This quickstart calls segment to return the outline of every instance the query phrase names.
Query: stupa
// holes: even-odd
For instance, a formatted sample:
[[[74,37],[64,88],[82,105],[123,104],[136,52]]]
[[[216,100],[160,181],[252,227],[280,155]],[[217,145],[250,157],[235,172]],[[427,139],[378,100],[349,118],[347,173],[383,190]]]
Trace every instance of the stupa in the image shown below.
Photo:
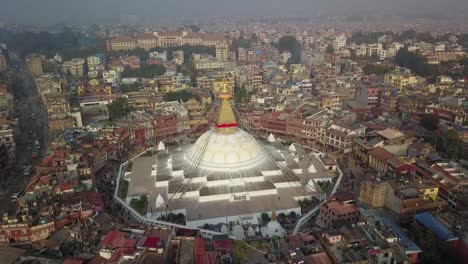
[[[187,225],[191,227],[200,227],[206,224],[231,224],[239,222],[244,225],[257,224],[261,214],[275,212],[288,214],[293,211],[300,216],[301,211],[298,201],[320,195],[310,185],[311,179],[322,176],[324,167],[318,160],[313,158],[301,159],[278,140],[256,139],[248,132],[240,128],[230,102],[231,92],[224,86],[219,93],[220,109],[215,124],[192,144],[186,144],[174,146],[167,144],[152,157],[141,156],[133,160],[132,170],[125,175],[129,180],[127,200],[148,194],[149,206],[146,217],[156,219],[169,212],[176,214],[181,213],[185,215]],[[311,174],[311,166],[315,168]]]

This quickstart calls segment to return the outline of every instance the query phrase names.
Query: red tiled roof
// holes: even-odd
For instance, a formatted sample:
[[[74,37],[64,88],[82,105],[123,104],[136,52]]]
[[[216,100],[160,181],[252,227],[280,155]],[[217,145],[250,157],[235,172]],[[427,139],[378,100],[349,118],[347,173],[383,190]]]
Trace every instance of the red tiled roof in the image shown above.
[[[313,254],[306,257],[306,260],[309,262],[307,263],[318,264],[330,264],[332,263],[329,257],[326,252],[321,252],[319,253]]]
[[[399,168],[404,165],[406,164],[399,158],[395,156],[393,156],[393,157],[387,160],[387,163],[393,167],[394,168]]]
[[[203,38],[204,40],[215,41],[223,41],[227,39],[222,35],[220,34],[214,34],[210,33],[212,34],[206,34]]]
[[[117,231],[111,231],[102,237],[101,246],[105,247],[106,246],[110,246],[112,245],[114,240],[118,239],[122,239],[125,237],[125,233]]]
[[[354,197],[352,193],[346,192],[338,192],[334,194],[331,198],[335,197],[336,198],[341,201],[350,201],[354,200]]]
[[[142,34],[137,37],[137,39],[157,39],[157,37],[152,34],[154,33],[150,32],[146,32]]]
[[[354,205],[344,205],[337,201],[334,201],[327,203],[327,205],[330,211],[332,211],[335,215],[339,216],[340,215],[344,215],[358,211],[358,208]]]
[[[214,248],[219,249],[217,248],[224,249],[230,249],[233,247],[233,243],[232,240],[226,239],[222,239],[224,240],[214,240],[213,242]]]
[[[134,42],[135,40],[135,38],[130,36],[118,36],[113,38],[112,37],[111,42]]]
[[[183,35],[183,32],[175,31],[169,31],[165,32],[159,32],[158,35],[165,37],[170,37],[179,36],[179,37]]]
[[[142,246],[144,247],[151,248],[157,248],[157,244],[159,243],[160,239],[159,237],[147,237],[145,241]]]
[[[63,264],[80,264],[84,263],[84,260],[73,258],[68,258],[64,260]]]
[[[394,155],[383,148],[381,147],[377,147],[370,152],[370,156],[372,156],[376,159],[381,161],[385,161],[393,157]]]

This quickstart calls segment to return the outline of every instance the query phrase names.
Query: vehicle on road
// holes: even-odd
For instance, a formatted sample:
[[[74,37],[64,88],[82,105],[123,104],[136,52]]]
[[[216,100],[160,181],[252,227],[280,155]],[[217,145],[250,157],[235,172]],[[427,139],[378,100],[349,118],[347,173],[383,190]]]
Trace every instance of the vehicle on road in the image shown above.
[[[36,117],[34,113],[31,113],[30,116],[30,118],[35,119],[36,119]]]
[[[40,149],[40,145],[39,140],[35,140],[34,143],[36,149]]]
[[[11,197],[11,202],[16,202],[20,196],[22,192],[22,190],[18,190],[14,192]]]
[[[38,158],[38,152],[35,150],[33,150],[32,153],[32,158],[34,159]]]
[[[33,172],[33,167],[31,166],[25,166],[23,171],[23,175],[28,176]]]

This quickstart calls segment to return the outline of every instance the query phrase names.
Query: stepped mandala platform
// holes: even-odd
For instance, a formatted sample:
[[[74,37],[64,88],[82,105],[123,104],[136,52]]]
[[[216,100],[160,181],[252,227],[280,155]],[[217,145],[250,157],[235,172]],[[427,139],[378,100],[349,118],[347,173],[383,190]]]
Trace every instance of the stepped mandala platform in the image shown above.
[[[316,188],[318,180],[331,180],[334,175],[332,171],[325,171],[325,166],[316,155],[306,155],[301,147],[295,144],[288,146],[276,141],[272,135],[267,139],[257,140],[247,132],[239,128],[229,101],[230,94],[220,93],[222,101],[219,115],[215,125],[191,144],[165,146],[162,142],[153,156],[141,156],[134,159],[131,171],[124,176],[130,181],[126,201],[145,195],[148,197],[148,208],[146,217],[156,219],[170,212],[176,214],[181,213],[185,215],[187,226],[198,227],[208,224],[235,222],[256,222],[262,213],[289,213],[294,210],[300,216],[301,212],[298,201],[321,195]]]

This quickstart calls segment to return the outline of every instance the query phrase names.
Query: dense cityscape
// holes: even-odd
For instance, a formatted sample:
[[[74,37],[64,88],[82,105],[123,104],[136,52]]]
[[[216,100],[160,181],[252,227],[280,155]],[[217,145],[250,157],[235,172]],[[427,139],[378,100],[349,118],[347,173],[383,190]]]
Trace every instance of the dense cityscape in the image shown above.
[[[377,19],[371,15],[367,18],[357,16],[305,18],[208,18],[164,24],[144,23],[132,15],[115,24],[63,24],[27,26],[4,22],[0,26],[0,263],[133,264],[160,263],[196,264],[227,263],[351,263],[355,264],[432,263],[466,263],[468,254],[468,35],[463,15],[439,22],[433,18]]]

